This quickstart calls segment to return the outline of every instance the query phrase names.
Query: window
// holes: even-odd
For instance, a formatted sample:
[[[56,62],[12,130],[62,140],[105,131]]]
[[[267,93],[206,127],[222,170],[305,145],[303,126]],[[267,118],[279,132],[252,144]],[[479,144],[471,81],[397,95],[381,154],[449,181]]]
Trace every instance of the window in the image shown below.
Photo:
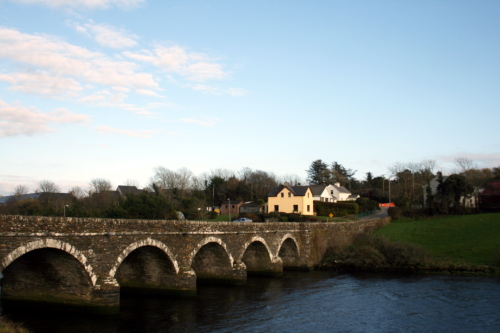
[[[307,193],[307,197],[309,198],[309,193]]]
[[[283,198],[284,197],[284,193],[281,193],[281,197]]]
[[[291,193],[289,191],[288,196],[289,197],[291,197]]]
[[[293,205],[293,212],[298,212],[298,205]]]
[[[232,204],[232,208],[235,208],[234,204],[233,206]]]
[[[310,205],[307,205],[307,212],[310,212]]]
[[[274,205],[274,210],[275,212],[279,212],[279,205]]]

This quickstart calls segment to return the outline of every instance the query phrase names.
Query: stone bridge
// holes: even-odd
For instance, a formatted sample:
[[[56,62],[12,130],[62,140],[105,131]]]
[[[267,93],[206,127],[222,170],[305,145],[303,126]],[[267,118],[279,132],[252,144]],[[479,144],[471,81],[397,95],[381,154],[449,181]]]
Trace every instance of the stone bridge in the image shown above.
[[[88,308],[103,313],[116,313],[119,309],[120,290],[178,295],[196,295],[196,283],[207,281],[235,284],[245,283],[248,275],[280,276],[284,269],[308,270],[321,261],[326,249],[334,243],[349,242],[355,234],[388,223],[387,219],[341,223],[244,223],[132,220],[19,216],[0,216],[0,271],[4,277],[2,299],[59,303]]]

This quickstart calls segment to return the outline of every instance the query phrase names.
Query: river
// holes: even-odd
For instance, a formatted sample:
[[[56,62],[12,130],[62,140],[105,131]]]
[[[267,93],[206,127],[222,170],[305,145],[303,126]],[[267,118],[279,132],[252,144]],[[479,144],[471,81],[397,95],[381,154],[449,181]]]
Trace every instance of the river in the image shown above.
[[[45,307],[41,308],[5,308],[6,315],[13,320],[22,322],[34,332],[94,333],[163,332],[500,332],[500,278],[417,275],[408,276],[381,274],[365,274],[355,275],[324,272],[286,272],[283,278],[249,278],[246,285],[238,286],[198,285],[198,296],[191,298],[167,298],[121,296],[121,314],[114,316],[98,316],[63,312]]]

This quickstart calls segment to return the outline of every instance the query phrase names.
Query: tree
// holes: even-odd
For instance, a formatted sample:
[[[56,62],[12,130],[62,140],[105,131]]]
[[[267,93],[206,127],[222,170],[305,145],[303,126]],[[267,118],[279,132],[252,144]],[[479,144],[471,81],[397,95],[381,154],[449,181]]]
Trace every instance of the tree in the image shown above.
[[[325,184],[331,184],[331,172],[328,168],[326,163],[319,159],[312,162],[308,170],[306,170],[308,175],[307,180],[310,183],[314,185]]]
[[[366,175],[365,179],[365,183],[367,187],[371,187],[374,179],[373,174],[371,172],[367,172]]]
[[[352,182],[350,181],[354,181],[354,175],[357,171],[358,170],[347,169],[342,165],[334,161],[331,166],[331,171],[330,171],[333,177],[332,181],[337,182],[341,184],[341,186],[346,186]]]
[[[38,192],[45,193],[56,193],[60,192],[60,188],[53,182],[49,180],[43,180],[39,182],[37,189]]]
[[[461,172],[464,173],[469,170],[478,168],[477,167],[477,164],[472,160],[468,158],[464,157],[459,157],[455,159],[455,164],[459,167]]]
[[[21,196],[27,194],[28,194],[28,188],[24,185],[17,185],[15,189],[14,190],[13,195],[17,196]]]
[[[75,198],[80,199],[84,198],[86,195],[85,191],[80,187],[79,186],[75,186],[70,189],[69,193],[71,193]]]
[[[186,192],[190,187],[193,174],[189,169],[185,168],[181,168],[176,171],[171,170],[161,166],[159,166],[154,169],[154,175],[152,178],[152,182],[156,184],[159,188],[163,189],[165,194],[171,199],[175,197],[182,198],[185,196]]]
[[[101,193],[107,191],[111,191],[112,189],[112,185],[110,181],[102,178],[94,178],[89,182],[90,190],[94,193]]]

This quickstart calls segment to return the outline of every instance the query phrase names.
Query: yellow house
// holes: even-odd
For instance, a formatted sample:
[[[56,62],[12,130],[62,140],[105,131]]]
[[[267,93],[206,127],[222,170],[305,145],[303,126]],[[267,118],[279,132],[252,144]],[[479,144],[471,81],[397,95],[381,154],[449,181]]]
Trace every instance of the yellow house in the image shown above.
[[[268,212],[298,213],[304,215],[313,215],[313,194],[309,186],[294,186],[284,185],[270,189],[268,196]]]

